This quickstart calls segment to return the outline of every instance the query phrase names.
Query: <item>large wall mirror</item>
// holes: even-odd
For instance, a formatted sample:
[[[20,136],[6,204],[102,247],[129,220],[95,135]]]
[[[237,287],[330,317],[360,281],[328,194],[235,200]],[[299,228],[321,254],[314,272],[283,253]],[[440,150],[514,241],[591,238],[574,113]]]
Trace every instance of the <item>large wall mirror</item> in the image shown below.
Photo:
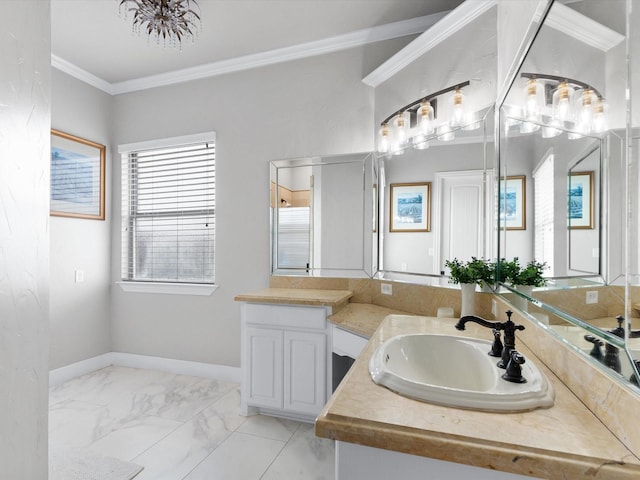
[[[495,2],[464,2],[411,45],[412,62],[376,86],[376,122],[379,128],[378,145],[380,160],[380,231],[379,274],[381,278],[442,286],[450,285],[445,261],[455,258],[468,262],[472,257],[493,259],[495,250],[494,211],[494,110],[497,70],[497,7]],[[408,133],[402,135],[404,143],[398,141],[398,118],[407,113]],[[418,214],[409,213],[418,194],[425,195]],[[426,127],[423,107],[428,104],[430,109]]]
[[[377,214],[377,174],[376,157],[371,153],[357,153],[353,154],[271,161],[271,213],[272,275],[287,275],[349,277],[371,277],[376,272],[377,248],[376,218]]]
[[[640,327],[640,311],[629,308],[624,286],[631,248],[627,241],[627,209],[626,118],[626,1],[620,0],[606,1],[583,0],[572,2],[554,2],[527,54],[500,110],[499,139],[499,214],[498,257],[507,261],[517,257],[522,265],[532,260],[545,264],[546,285],[524,294],[516,285],[504,283],[500,291],[514,303],[523,297],[531,300],[524,308],[536,319],[567,340],[615,378],[630,385],[638,378],[634,366],[633,339],[628,339],[629,332]],[[514,229],[510,203],[520,204],[527,218],[524,228]],[[526,180],[521,188],[515,178]]]

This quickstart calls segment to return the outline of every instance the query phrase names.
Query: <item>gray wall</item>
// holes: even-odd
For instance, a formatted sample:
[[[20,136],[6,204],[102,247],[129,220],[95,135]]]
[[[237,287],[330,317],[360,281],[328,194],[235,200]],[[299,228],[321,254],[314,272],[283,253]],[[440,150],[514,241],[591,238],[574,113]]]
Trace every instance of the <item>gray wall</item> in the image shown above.
[[[50,368],[53,369],[111,351],[110,325],[111,237],[111,196],[113,154],[114,150],[110,148],[112,123],[111,106],[112,100],[111,96],[55,69],[52,72],[52,128],[108,146],[106,154],[106,221],[59,217],[50,217],[51,257],[51,290],[50,313],[51,335]],[[84,271],[85,279],[84,283],[75,283],[75,269]]]
[[[269,286],[269,161],[273,159],[367,151],[373,149],[373,90],[360,82],[363,77],[406,44],[408,39],[399,39],[341,52],[188,83],[121,95],[114,99],[114,133],[112,149],[120,144],[212,130],[217,132],[216,178],[217,182],[216,282],[220,287],[209,297],[125,293],[112,283],[112,350],[232,366],[240,365],[240,338],[239,305],[233,301],[234,295]],[[120,186],[116,181],[113,186],[112,282],[119,280],[120,232],[119,204]],[[120,178],[119,161],[114,161],[113,178]]]
[[[0,39],[0,224],[0,359],[0,476],[9,479],[47,479],[48,338],[49,264],[48,219],[50,142],[50,17],[49,2],[24,0],[3,5],[2,24]]]

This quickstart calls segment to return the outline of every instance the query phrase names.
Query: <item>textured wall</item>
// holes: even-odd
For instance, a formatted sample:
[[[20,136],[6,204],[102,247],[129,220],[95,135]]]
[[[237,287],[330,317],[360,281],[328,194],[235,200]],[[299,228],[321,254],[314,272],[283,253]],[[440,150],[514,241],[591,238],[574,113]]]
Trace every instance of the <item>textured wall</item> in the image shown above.
[[[8,1],[8,8],[3,8],[0,36],[0,467],[2,479],[47,479],[48,336],[48,280],[49,256],[48,227],[50,135],[50,71],[49,2],[34,0]]]

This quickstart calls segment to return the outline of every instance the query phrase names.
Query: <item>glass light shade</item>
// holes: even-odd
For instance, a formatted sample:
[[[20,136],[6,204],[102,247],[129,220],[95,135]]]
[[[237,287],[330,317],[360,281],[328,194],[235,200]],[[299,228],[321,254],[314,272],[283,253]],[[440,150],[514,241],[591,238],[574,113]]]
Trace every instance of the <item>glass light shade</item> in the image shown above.
[[[379,133],[378,150],[381,153],[385,153],[389,152],[390,146],[390,134],[389,127],[386,123],[382,125]]]
[[[566,82],[561,82],[557,87],[553,94],[552,100],[553,112],[554,118],[562,122],[573,121],[574,116],[573,107],[573,88]]]
[[[420,134],[417,134],[413,139],[413,146],[415,149],[422,150],[426,149],[429,147],[429,143],[424,135]]]
[[[449,124],[453,127],[460,127],[464,125],[465,121],[465,113],[463,105],[463,95],[460,89],[456,89],[452,97],[452,111],[451,116]]]
[[[452,131],[450,126],[446,124],[444,124],[438,128],[438,139],[442,141],[450,141],[454,139],[456,134]]]
[[[408,134],[409,126],[408,115],[404,112],[399,112],[394,119],[393,122],[394,129],[393,134],[394,141],[396,142],[400,148],[404,147],[408,140]]]
[[[591,132],[595,113],[595,105],[598,99],[592,89],[584,89],[578,96],[577,106],[576,130],[577,132],[587,134]]]
[[[561,122],[556,119],[552,119],[548,124],[542,127],[541,136],[544,138],[552,138],[560,135],[563,131],[558,127],[561,127]]]
[[[524,109],[524,119],[534,122],[539,122],[541,118],[542,112],[544,105],[544,86],[534,78],[527,80],[524,91],[525,96]]]
[[[429,135],[433,134],[435,129],[434,124],[434,113],[433,109],[431,105],[428,101],[423,101],[417,111],[419,126],[422,135]]]
[[[535,132],[540,129],[540,125],[532,122],[525,121],[520,124],[520,132],[524,134],[532,133]]]
[[[607,111],[607,106],[603,98],[601,98],[596,101],[593,123],[593,131],[597,133],[605,132],[608,128]]]

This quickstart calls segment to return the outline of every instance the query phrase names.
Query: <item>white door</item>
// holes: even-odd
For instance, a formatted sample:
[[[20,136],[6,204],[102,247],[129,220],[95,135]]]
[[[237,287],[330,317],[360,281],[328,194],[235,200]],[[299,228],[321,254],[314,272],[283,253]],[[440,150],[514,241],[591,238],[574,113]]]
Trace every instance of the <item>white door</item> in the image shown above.
[[[285,331],[284,336],[284,410],[318,415],[326,402],[326,337],[325,333],[297,332]]]
[[[449,172],[436,173],[436,182],[438,201],[435,210],[439,216],[436,220],[435,227],[438,237],[438,263],[440,272],[445,272],[445,261],[456,258],[462,261],[469,261],[471,257],[484,258],[491,258],[493,254],[492,229],[493,209],[487,207],[492,201],[494,193],[492,171],[484,172],[480,170],[469,171]]]
[[[247,400],[249,404],[255,406],[281,409],[283,404],[283,332],[279,330],[253,327],[246,327],[246,342],[245,351],[246,359],[244,371],[244,386],[248,389]]]

